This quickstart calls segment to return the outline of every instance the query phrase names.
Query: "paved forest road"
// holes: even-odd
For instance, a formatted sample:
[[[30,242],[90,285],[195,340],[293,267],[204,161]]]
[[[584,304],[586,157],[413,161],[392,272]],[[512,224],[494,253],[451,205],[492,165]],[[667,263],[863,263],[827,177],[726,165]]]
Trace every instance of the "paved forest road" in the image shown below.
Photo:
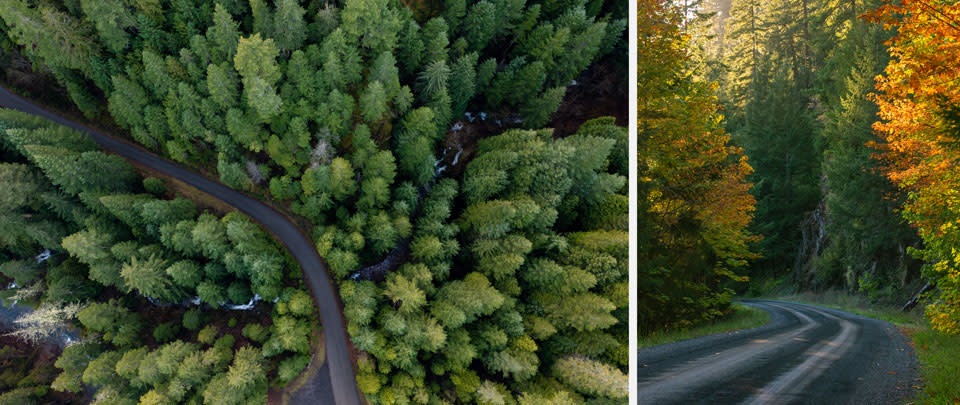
[[[641,404],[901,404],[911,397],[918,373],[913,351],[906,340],[892,324],[828,308],[780,301],[750,301],[744,303],[769,311],[772,320],[762,327],[731,333],[724,333],[647,348],[638,352],[638,397]]]
[[[326,361],[329,368],[329,386],[336,404],[348,405],[361,404],[349,352],[346,333],[338,304],[336,292],[327,275],[326,269],[310,240],[292,223],[284,216],[266,205],[246,195],[155,155],[137,146],[107,135],[44,109],[4,88],[0,88],[0,106],[43,117],[60,124],[87,133],[104,149],[121,156],[133,162],[178,179],[242,211],[267,228],[285,245],[302,268],[318,306],[326,341]],[[313,398],[316,404],[330,404],[332,398]]]

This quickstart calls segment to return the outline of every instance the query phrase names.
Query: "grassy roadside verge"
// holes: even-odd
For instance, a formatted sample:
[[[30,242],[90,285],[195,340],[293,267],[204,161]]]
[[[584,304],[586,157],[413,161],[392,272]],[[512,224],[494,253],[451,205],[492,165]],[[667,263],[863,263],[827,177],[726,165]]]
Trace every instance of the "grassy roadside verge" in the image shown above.
[[[908,333],[912,338],[918,360],[922,366],[921,373],[924,381],[923,390],[918,399],[918,403],[929,404],[953,404],[960,403],[960,336],[948,336],[932,330],[925,326],[922,328]]]
[[[872,318],[885,320],[892,323],[906,333],[910,338],[920,364],[923,383],[922,390],[915,399],[918,404],[953,404],[960,403],[960,352],[960,336],[950,336],[931,330],[922,315],[922,308],[916,308],[909,312],[900,311],[896,306],[873,305],[864,297],[852,296],[836,290],[820,294],[804,293],[773,297],[768,298],[812,304],[843,310]]]
[[[922,313],[922,306],[915,307],[912,311],[904,312],[897,306],[891,305],[873,304],[866,297],[850,295],[836,289],[821,293],[806,292],[787,295],[769,296],[759,298],[789,301],[815,305],[842,310],[871,318],[884,320],[901,327],[919,328],[927,326]]]
[[[638,338],[638,347],[643,348],[718,333],[751,328],[763,325],[769,322],[769,314],[763,310],[736,303],[734,303],[732,312],[727,316],[707,324],[698,325],[690,328],[642,336]]]

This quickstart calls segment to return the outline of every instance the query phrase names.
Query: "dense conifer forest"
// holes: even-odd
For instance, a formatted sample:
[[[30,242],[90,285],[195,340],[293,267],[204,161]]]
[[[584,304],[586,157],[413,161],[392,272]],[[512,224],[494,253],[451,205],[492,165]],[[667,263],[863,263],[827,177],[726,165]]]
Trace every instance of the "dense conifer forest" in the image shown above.
[[[715,126],[707,131],[726,130],[753,170],[742,171],[750,185],[751,198],[737,200],[754,212],[748,228],[749,263],[735,272],[750,283],[723,282],[706,291],[732,291],[751,294],[839,290],[862,296],[876,304],[902,305],[921,290],[927,318],[934,330],[951,334],[960,331],[957,274],[957,182],[958,176],[957,123],[957,39],[960,8],[954,2],[917,0],[897,2],[873,1],[803,0],[796,1],[708,0],[683,3],[675,22],[686,41],[687,72],[694,82],[709,83],[716,98]],[[665,318],[682,324],[703,312],[696,311]],[[699,274],[679,280],[703,280],[702,265]],[[640,89],[651,87],[644,79],[642,61]],[[645,127],[641,108],[641,147]]]
[[[192,201],[170,195],[163,181],[152,177],[143,179],[124,159],[101,152],[85,135],[18,112],[0,109],[3,195],[3,261],[0,272],[11,283],[3,292],[5,304],[31,305],[36,308],[12,321],[16,327],[9,335],[38,346],[55,340],[67,344],[54,365],[61,371],[45,390],[12,390],[0,397],[2,403],[41,399],[55,391],[81,394],[85,385],[96,387],[96,403],[129,403],[137,398],[148,403],[225,400],[229,402],[255,401],[265,397],[268,381],[281,385],[299,374],[309,361],[311,332],[317,324],[312,298],[299,281],[299,267],[285,256],[271,237],[243,215],[235,212],[224,215],[198,208]]]
[[[309,1],[287,0],[16,0],[0,2],[0,45],[6,82],[39,99],[65,98],[89,120],[158,153],[286,210],[308,231],[339,290],[355,356],[358,387],[370,403],[605,403],[626,398],[628,354],[627,132],[611,117],[582,122],[575,134],[558,138],[547,126],[582,73],[602,59],[608,64],[626,64],[626,3],[600,0],[548,1],[498,0],[432,2],[384,0]],[[70,131],[12,113],[4,113],[5,164],[37,181],[8,180],[41,191],[35,198],[11,197],[9,221],[21,222],[23,234],[2,237],[3,281],[16,280],[16,299],[59,311],[56,327],[79,326],[81,343],[68,345],[56,363],[62,371],[52,389],[76,392],[95,387],[97,403],[257,403],[265,401],[267,386],[279,387],[306,367],[317,310],[300,283],[299,269],[268,235],[240,214],[207,211],[167,190],[160,179],[142,179],[119,158],[98,153],[89,141]],[[40,266],[30,262],[44,248],[55,254]],[[256,311],[230,310],[256,296]],[[156,316],[164,323],[146,326]]]

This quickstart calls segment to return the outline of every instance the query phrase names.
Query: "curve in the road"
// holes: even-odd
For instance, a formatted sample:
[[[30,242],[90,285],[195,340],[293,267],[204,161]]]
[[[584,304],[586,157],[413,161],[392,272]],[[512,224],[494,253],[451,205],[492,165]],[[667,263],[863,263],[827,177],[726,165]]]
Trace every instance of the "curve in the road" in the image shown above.
[[[136,145],[104,134],[96,130],[45,109],[4,88],[0,88],[0,106],[42,117],[57,123],[84,132],[93,138],[103,149],[121,156],[133,162],[184,182],[228,204],[249,216],[264,226],[284,244],[301,267],[317,302],[326,340],[326,360],[329,367],[329,378],[335,403],[347,405],[360,404],[360,396],[357,387],[346,333],[337,299],[337,293],[329,279],[324,264],[309,239],[287,217],[265,204],[240,192],[229,188],[222,184],[157,156]]]
[[[894,326],[886,322],[863,317],[837,310],[802,304],[772,301],[754,301],[745,303],[770,312],[771,320],[767,325],[749,330],[720,334],[643,349],[638,354],[638,398],[641,404],[734,404],[874,404],[901,403],[911,395],[917,367],[909,344]]]

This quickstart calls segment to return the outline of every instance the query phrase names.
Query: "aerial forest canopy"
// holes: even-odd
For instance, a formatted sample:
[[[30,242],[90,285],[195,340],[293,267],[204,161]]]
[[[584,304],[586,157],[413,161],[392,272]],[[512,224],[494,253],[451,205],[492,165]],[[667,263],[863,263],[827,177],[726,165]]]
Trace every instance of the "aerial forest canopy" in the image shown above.
[[[92,140],[74,131],[22,113],[0,109],[0,180],[3,190],[0,214],[0,280],[11,287],[2,291],[4,301],[37,307],[18,318],[12,335],[33,343],[44,343],[75,326],[81,331],[78,342],[66,347],[54,365],[61,370],[48,388],[58,391],[80,393],[86,385],[96,387],[96,403],[161,403],[197,401],[232,403],[265,401],[268,382],[282,385],[299,374],[311,359],[310,334],[317,322],[313,301],[299,279],[299,268],[284,255],[276,242],[247,217],[235,212],[221,216],[180,197],[172,198],[163,181],[156,178],[142,179],[124,159],[101,152]],[[26,403],[43,398],[46,391],[15,390],[0,396],[1,403]]]
[[[753,215],[755,202],[747,179],[752,169],[741,149],[730,144],[730,135],[724,130],[712,84],[697,77],[698,68],[693,55],[687,49],[692,39],[690,29],[682,24],[687,11],[672,2],[652,0],[638,2],[638,164],[639,170],[637,304],[639,333],[644,335],[673,328],[681,328],[712,320],[729,313],[734,288],[745,283],[748,261],[756,256],[750,249],[750,243],[757,238],[746,229]]]
[[[871,300],[902,303],[929,281],[936,287],[926,312],[936,329],[955,333],[960,331],[957,223],[958,152],[956,138],[959,94],[956,89],[960,6],[948,1],[907,0],[902,2],[818,0],[789,1],[709,0],[695,5],[699,17],[689,21],[696,38],[693,50],[704,79],[718,83],[717,94],[725,112],[724,124],[751,160],[757,211],[751,230],[763,238],[756,246],[762,258],[753,262],[751,288],[762,293],[780,285],[819,290],[838,288],[868,296]]]
[[[302,1],[294,0],[151,1],[92,0],[0,1],[0,39],[6,64],[29,64],[55,80],[78,109],[91,120],[113,122],[147,149],[217,176],[224,184],[271,200],[306,225],[340,290],[351,340],[359,351],[357,384],[371,403],[579,403],[626,397],[628,276],[627,260],[627,134],[610,117],[587,121],[576,134],[557,140],[546,126],[581,73],[606,54],[625,53],[626,3],[600,0],[547,1],[497,0],[401,3],[393,0]],[[202,213],[164,228],[136,215],[133,208],[143,203],[139,191],[125,191],[103,203],[138,237],[157,237],[181,255],[202,255],[229,268],[239,260],[226,246],[192,245],[194,239],[167,237],[186,230],[230,237],[228,222]],[[160,282],[132,287],[149,297],[180,299],[194,290],[208,303],[220,295],[200,278],[182,280],[188,285]],[[285,296],[270,261],[253,267],[251,291],[265,298]],[[445,140],[465,128],[482,132],[476,145],[452,145]],[[159,265],[147,255],[129,266],[136,269]],[[173,273],[190,273],[188,264]],[[464,170],[446,170],[459,162]]]
[[[609,117],[586,122],[574,136],[554,140],[551,130],[513,130],[480,141],[460,183],[446,178],[434,185],[421,203],[423,212],[412,229],[411,259],[381,282],[347,280],[340,286],[350,330],[357,348],[369,353],[360,358],[358,382],[369,398],[389,403],[406,396],[419,403],[431,398],[483,403],[506,403],[518,392],[520,403],[581,403],[591,398],[627,398],[628,332],[629,288],[626,179],[626,152],[627,133]]]

